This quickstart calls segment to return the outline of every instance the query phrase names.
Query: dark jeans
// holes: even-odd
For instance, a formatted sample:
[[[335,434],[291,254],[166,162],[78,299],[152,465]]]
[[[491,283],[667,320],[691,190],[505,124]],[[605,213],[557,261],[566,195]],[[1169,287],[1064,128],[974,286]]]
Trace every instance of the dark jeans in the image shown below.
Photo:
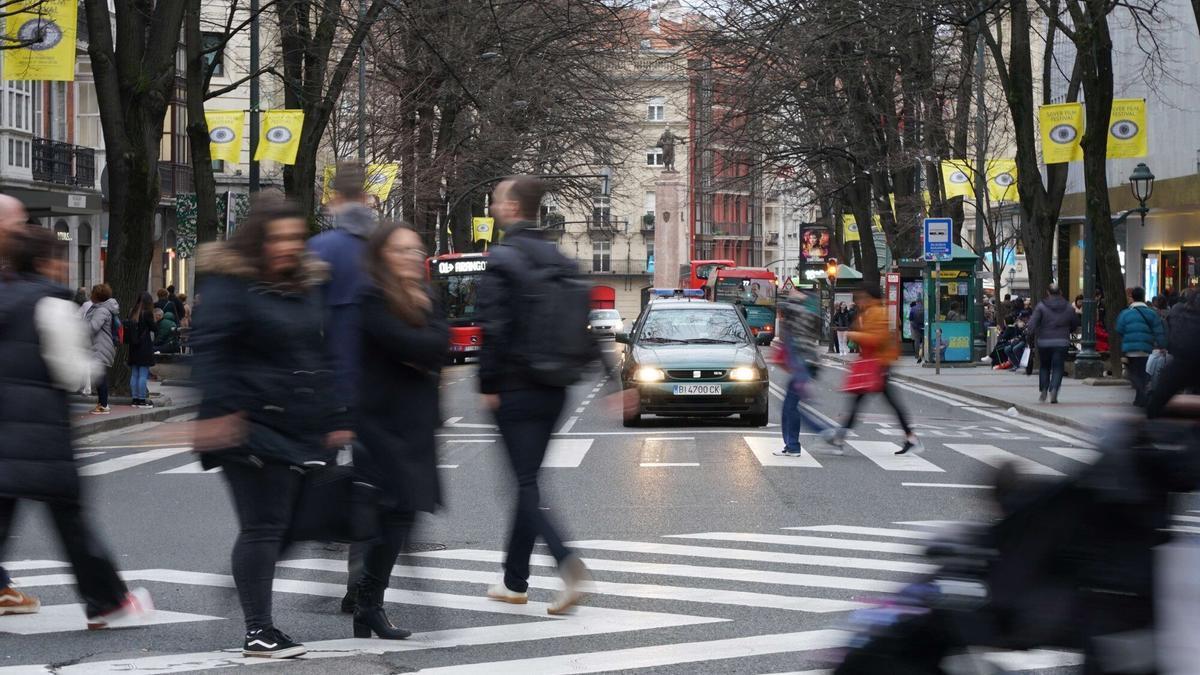
[[[90,618],[115,610],[124,600],[128,590],[119,576],[110,556],[94,534],[84,517],[81,505],[76,502],[46,502],[62,547],[72,567],[78,591],[85,604],[86,615]],[[0,498],[0,559],[15,515],[17,500],[10,498]],[[3,580],[7,580],[7,573],[2,573]]]
[[[260,468],[249,464],[231,461],[222,463],[223,473],[230,487],[239,523],[240,531],[232,552],[232,571],[244,615],[247,631],[272,627],[272,587],[276,564],[287,542],[287,537],[303,475],[297,468],[279,464],[266,464]]]
[[[1144,407],[1146,403],[1149,381],[1146,371],[1146,367],[1148,360],[1148,356],[1128,356],[1126,366],[1127,374],[1135,393],[1133,405],[1139,407]]]
[[[784,444],[784,450],[792,452],[798,452],[802,449],[799,437],[803,424],[806,420],[815,432],[826,429],[827,425],[801,406],[802,401],[792,381],[788,383],[781,413],[781,428]]]
[[[384,593],[389,583],[392,568],[398,556],[403,550],[410,537],[415,519],[415,513],[408,511],[393,511],[381,513],[381,537],[358,546],[360,553],[360,576],[357,583],[356,598],[357,608],[365,611],[382,607]]]
[[[912,430],[905,411],[899,404],[894,391],[890,383],[890,379],[885,379],[885,383],[884,388],[881,393],[886,401],[895,413],[903,429],[906,434],[911,434]],[[848,416],[844,426],[846,429],[850,429],[854,426],[860,404],[868,393],[858,393],[852,401]]]
[[[912,330],[913,335],[914,353],[918,361],[924,360],[924,329],[914,329]]]
[[[517,482],[518,490],[516,507],[506,556],[504,582],[509,589],[516,592],[527,592],[530,573],[530,557],[537,538],[541,537],[560,566],[571,554],[546,513],[539,508],[541,504],[538,476],[553,430],[565,403],[566,391],[560,388],[541,388],[502,392],[496,418]]]
[[[109,389],[107,369],[102,367],[100,373],[98,374],[94,385],[98,396],[98,404],[102,407],[107,407],[109,403]]]
[[[1005,346],[1005,352],[1007,359],[1012,365],[1013,370],[1017,370],[1026,346],[1024,341],[1014,341]]]
[[[1047,391],[1056,392],[1060,389],[1064,373],[1066,357],[1068,352],[1068,346],[1038,346],[1039,364],[1039,392]]]

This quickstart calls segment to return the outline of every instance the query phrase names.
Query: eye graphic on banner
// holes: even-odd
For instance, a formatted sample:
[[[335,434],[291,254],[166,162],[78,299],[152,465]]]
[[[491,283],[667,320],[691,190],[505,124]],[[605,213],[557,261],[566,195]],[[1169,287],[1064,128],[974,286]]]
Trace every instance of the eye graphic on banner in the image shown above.
[[[324,204],[330,201],[333,195],[333,183],[337,168],[333,165],[327,165],[324,169],[323,175],[321,203]]]
[[[1017,173],[1015,160],[988,159],[986,163],[986,175],[988,183],[988,195],[993,202],[1004,202],[1019,201],[1016,185],[1016,179]]]
[[[375,196],[381,201],[387,200],[398,172],[398,165],[393,163],[387,164],[371,164],[367,166],[367,172],[364,190],[367,194]]]
[[[263,131],[254,157],[255,161],[271,160],[286,164],[294,164],[299,147],[299,141],[304,121],[304,112],[300,110],[270,110],[263,113]]]
[[[968,160],[960,159],[942,161],[941,166],[943,178],[943,184],[944,198],[949,199],[954,197],[973,198],[973,189],[971,176],[968,172]]]
[[[472,219],[473,241],[484,241],[491,242],[493,238],[494,228],[494,219],[489,217],[477,217]]]
[[[1141,99],[1115,99],[1112,104],[1107,151],[1107,158],[1132,158],[1143,157],[1148,154],[1148,139],[1146,131],[1145,101]]]
[[[847,243],[856,241],[860,241],[860,237],[858,227],[854,215],[843,215],[843,242]]]
[[[205,111],[206,123],[209,129],[210,153],[213,159],[236,165],[241,162],[242,140],[242,132],[245,121],[245,113],[239,110]]]
[[[1078,133],[1075,127],[1069,124],[1061,124],[1052,128],[1049,135],[1050,139],[1054,142],[1061,145],[1072,143],[1077,138]]]
[[[6,2],[4,8],[8,13],[4,24],[6,35],[10,36],[4,49],[2,78],[6,80],[74,81],[78,3],[74,0],[40,0],[36,2]],[[18,10],[17,5],[23,5],[28,11]]]

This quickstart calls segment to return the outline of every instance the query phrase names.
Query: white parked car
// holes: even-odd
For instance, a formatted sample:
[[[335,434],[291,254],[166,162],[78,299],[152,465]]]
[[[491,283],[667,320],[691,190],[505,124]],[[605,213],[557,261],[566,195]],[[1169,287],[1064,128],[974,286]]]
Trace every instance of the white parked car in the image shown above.
[[[613,309],[598,309],[589,313],[589,331],[596,336],[602,336],[615,337],[617,333],[625,331],[623,321],[618,311]]]

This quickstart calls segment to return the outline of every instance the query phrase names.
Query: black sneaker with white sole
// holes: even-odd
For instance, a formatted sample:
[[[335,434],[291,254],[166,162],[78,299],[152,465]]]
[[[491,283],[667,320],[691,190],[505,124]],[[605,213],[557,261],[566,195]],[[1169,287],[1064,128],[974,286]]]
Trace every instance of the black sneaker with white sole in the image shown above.
[[[305,654],[307,650],[303,645],[295,642],[285,634],[274,627],[249,631],[246,635],[243,652],[243,656],[280,659],[293,658]]]

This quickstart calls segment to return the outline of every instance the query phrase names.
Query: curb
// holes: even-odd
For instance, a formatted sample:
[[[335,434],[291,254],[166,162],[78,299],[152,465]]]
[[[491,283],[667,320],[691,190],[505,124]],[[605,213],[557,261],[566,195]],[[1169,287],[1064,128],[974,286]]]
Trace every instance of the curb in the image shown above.
[[[1010,401],[977,393],[972,390],[965,389],[904,374],[893,372],[889,376],[899,381],[923,386],[945,392],[978,400],[1002,408],[1015,408],[1021,415],[1064,426],[1080,431],[1089,432],[1094,430],[1094,426],[1082,423],[1075,419],[1050,413],[1041,408],[1022,404],[1015,404]]]
[[[149,422],[163,421],[171,417],[197,411],[200,403],[158,408],[115,418],[98,416],[84,422],[75,424],[73,430],[77,436],[81,436],[118,430]]]

